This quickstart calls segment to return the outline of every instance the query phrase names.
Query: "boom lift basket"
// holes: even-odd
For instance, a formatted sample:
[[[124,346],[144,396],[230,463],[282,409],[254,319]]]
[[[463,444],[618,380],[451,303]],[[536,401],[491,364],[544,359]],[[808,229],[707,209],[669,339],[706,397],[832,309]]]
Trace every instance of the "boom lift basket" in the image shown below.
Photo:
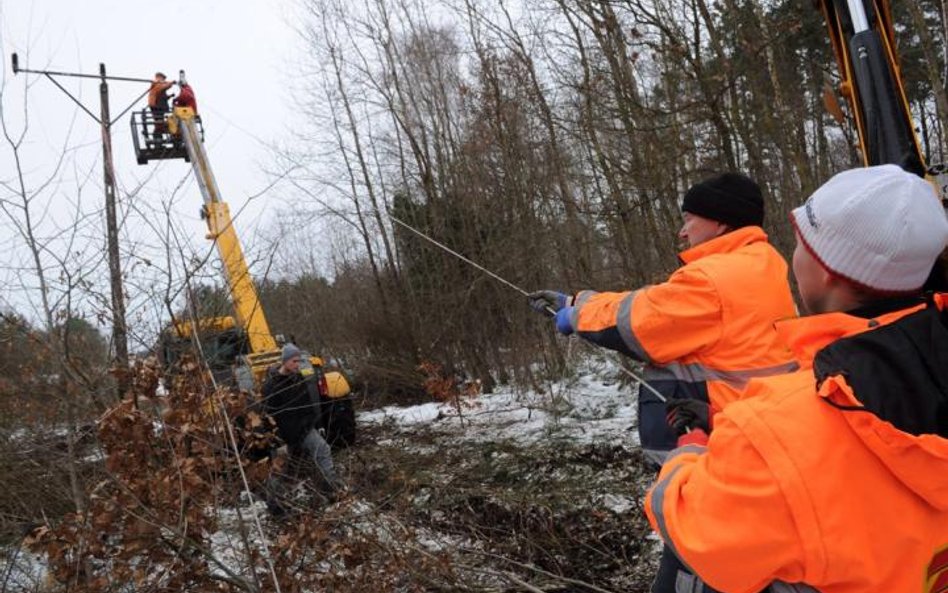
[[[143,165],[152,160],[182,159],[190,163],[190,158],[175,122],[171,121],[170,113],[157,114],[148,109],[131,112],[131,130],[137,163]],[[194,121],[203,142],[204,136],[204,130],[199,116],[195,116]]]

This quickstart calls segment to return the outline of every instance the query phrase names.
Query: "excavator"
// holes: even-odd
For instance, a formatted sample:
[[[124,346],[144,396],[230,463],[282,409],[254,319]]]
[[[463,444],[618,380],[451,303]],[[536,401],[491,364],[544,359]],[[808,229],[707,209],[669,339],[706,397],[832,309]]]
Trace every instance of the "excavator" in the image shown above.
[[[918,139],[902,79],[889,0],[815,0],[825,20],[840,74],[839,94],[845,97],[853,117],[859,141],[860,152],[865,165],[897,164],[909,171],[929,179],[943,195],[939,168],[928,167]],[[837,105],[829,105],[831,113],[841,113]]]
[[[203,198],[201,215],[208,228],[206,238],[214,243],[219,256],[233,307],[233,315],[174,321],[163,333],[160,342],[160,354],[166,365],[172,365],[183,353],[193,351],[195,340],[199,341],[204,359],[216,381],[235,386],[250,393],[259,389],[269,369],[280,362],[282,337],[272,334],[260,301],[227,205],[222,199],[203,144],[203,122],[191,106],[176,105],[171,113],[157,113],[147,110],[131,113],[132,136],[137,162],[143,165],[153,160],[183,159],[191,164]],[[355,421],[350,388],[343,374],[337,371],[325,371],[323,360],[304,351],[300,371],[307,378],[313,401],[319,403],[326,440],[335,447],[349,446],[355,443]],[[182,87],[186,78],[181,70],[178,82]]]

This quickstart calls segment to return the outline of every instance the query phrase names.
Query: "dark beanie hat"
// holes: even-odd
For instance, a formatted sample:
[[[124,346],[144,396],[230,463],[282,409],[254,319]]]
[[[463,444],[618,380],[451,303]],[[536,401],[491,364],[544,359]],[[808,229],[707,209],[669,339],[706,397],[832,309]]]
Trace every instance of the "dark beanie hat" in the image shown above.
[[[762,225],[764,217],[764,204],[760,188],[753,180],[741,174],[735,173],[724,173],[693,185],[685,194],[681,211],[690,213],[723,223],[733,228]]]

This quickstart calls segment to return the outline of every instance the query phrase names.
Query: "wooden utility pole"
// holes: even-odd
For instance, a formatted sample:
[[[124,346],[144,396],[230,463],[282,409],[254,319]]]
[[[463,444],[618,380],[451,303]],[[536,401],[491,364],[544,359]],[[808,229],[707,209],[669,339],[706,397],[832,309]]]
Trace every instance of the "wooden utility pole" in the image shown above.
[[[127,393],[129,365],[124,297],[116,211],[115,179],[111,137],[111,121],[109,109],[109,98],[105,64],[100,62],[100,121],[102,137],[105,203],[106,207],[107,246],[110,277],[112,308],[112,321],[113,325],[112,338],[115,350],[115,360],[117,387],[119,399]]]
[[[25,72],[44,75],[84,111],[100,124],[102,137],[105,205],[106,206],[107,246],[111,291],[112,313],[112,340],[115,354],[113,362],[117,384],[117,396],[122,399],[127,391],[129,382],[129,365],[124,296],[117,223],[115,178],[111,138],[111,127],[114,122],[111,118],[109,109],[108,80],[115,80],[138,83],[152,83],[149,79],[107,76],[105,65],[100,62],[99,75],[43,70],[33,70],[19,67],[17,53],[11,55],[14,74]],[[100,116],[98,117],[84,105],[53,77],[99,78],[100,82]],[[117,121],[149,92],[146,90],[131,104],[116,117]]]

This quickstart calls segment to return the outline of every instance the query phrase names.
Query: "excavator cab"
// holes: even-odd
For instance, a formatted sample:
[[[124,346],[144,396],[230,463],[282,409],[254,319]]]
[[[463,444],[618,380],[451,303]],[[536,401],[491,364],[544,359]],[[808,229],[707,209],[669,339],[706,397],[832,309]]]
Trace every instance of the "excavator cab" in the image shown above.
[[[233,325],[233,319],[229,317],[220,317],[200,320],[199,324],[201,352],[208,367],[217,382],[223,384],[233,384],[235,361],[250,353],[249,342],[245,333]],[[163,365],[170,370],[177,365],[183,354],[194,352],[195,343],[191,336],[192,328],[185,323],[179,322],[171,326],[162,333],[156,350]],[[231,322],[213,329],[220,321]],[[245,385],[238,385],[250,391],[253,387],[252,382],[249,387]]]
[[[137,163],[143,166],[152,160],[175,159],[183,159],[190,163],[190,158],[183,140],[176,120],[171,112],[163,113],[156,113],[147,108],[140,111],[134,111],[131,115],[131,129],[133,142]],[[194,122],[203,143],[204,129],[199,116],[195,115]]]

